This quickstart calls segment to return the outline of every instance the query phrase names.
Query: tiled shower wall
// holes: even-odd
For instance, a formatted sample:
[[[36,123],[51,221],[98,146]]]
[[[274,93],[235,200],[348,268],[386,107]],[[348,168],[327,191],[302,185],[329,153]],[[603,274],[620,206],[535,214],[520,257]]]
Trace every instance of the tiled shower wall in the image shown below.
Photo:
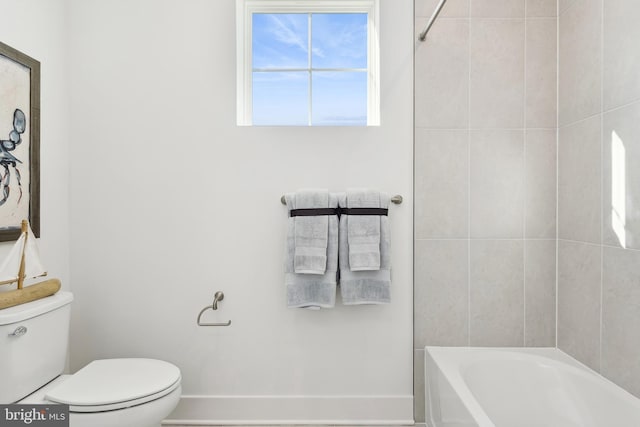
[[[640,59],[638,47],[640,36],[640,2],[633,0],[559,0],[559,94],[558,303],[558,347],[640,397],[640,340],[637,332],[640,319]]]
[[[425,345],[478,346],[554,346],[556,325],[556,247],[557,15],[556,0],[449,0],[424,43],[416,41],[415,60],[415,278],[415,422],[424,422],[423,350]],[[416,32],[421,31],[437,4],[437,0],[415,0]]]

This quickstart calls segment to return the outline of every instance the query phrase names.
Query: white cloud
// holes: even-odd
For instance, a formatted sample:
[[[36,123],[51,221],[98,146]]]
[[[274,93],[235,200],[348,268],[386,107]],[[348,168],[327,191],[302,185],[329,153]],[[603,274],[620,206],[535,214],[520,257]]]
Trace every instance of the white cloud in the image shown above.
[[[275,14],[271,14],[269,15],[270,20],[273,25],[268,28],[268,31],[274,35],[276,40],[290,46],[295,46],[307,53],[308,49],[306,37],[301,36],[307,34],[306,29],[303,30],[300,25],[298,20],[293,19],[290,15],[280,15],[282,18]]]

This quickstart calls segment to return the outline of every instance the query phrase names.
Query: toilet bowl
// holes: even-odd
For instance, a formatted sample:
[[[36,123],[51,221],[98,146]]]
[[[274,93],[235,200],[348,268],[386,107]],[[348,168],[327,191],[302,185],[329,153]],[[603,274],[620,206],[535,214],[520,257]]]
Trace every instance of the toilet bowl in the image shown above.
[[[152,359],[106,359],[93,361],[73,375],[62,375],[17,403],[22,404],[62,404],[69,405],[69,413],[70,427],[155,427],[160,425],[160,421],[168,416],[178,403],[181,393],[181,378],[179,369],[170,363]]]
[[[69,427],[156,427],[177,406],[181,393],[181,371],[173,364],[155,359],[133,358],[95,360],[72,375],[61,375],[64,365],[68,335],[69,306],[73,298],[69,292],[60,292],[56,295],[0,311],[0,377],[7,378],[0,386],[0,403],[69,405]],[[33,369],[19,369],[21,358]]]

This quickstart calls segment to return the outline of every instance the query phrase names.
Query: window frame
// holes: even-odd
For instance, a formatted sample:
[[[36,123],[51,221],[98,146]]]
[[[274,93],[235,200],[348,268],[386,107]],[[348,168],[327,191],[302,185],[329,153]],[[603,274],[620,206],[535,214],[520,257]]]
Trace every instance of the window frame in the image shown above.
[[[379,58],[379,0],[236,0],[237,52],[237,125],[242,126],[252,126],[253,105],[252,98],[253,93],[252,86],[253,67],[252,62],[252,19],[254,13],[367,13],[367,126],[378,126],[380,122],[380,81]],[[315,127],[311,123],[307,127]]]

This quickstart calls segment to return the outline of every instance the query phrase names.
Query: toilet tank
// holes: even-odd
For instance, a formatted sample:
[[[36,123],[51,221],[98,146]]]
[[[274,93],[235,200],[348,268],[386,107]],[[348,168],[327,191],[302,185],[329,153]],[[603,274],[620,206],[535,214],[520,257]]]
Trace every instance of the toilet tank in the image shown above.
[[[7,404],[17,402],[61,374],[65,367],[68,346],[70,311],[70,305],[74,296],[69,292],[59,291],[55,295],[20,305],[0,310],[0,404]]]

